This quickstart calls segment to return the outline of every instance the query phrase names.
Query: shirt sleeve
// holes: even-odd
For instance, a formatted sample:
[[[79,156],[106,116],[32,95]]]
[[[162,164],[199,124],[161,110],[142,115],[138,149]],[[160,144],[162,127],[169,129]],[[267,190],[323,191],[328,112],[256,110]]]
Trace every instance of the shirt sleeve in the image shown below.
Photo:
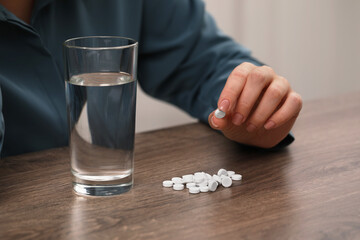
[[[195,1],[159,0],[157,1],[144,1],[143,25],[139,48],[139,82],[144,91],[153,96],[172,103],[202,121],[207,122],[208,115],[216,108],[218,98],[229,75],[234,68],[243,62],[250,62],[260,66],[262,64],[251,56],[249,50],[236,43],[218,29],[213,19],[204,9],[203,1]]]
[[[150,95],[174,104],[202,122],[207,122],[208,116],[217,106],[217,101],[229,75],[234,68],[244,62],[249,62],[259,66],[264,64],[252,57],[250,51],[233,40],[222,32],[216,25],[215,21],[205,10],[204,2],[197,0],[192,1],[188,0],[158,0],[156,1],[144,1],[143,20],[139,48],[139,82],[143,90]]]

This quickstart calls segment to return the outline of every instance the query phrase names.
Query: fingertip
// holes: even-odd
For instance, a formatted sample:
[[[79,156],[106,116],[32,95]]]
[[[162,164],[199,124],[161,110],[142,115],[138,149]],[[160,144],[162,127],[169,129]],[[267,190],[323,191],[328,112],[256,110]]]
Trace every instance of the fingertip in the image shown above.
[[[240,126],[245,120],[242,114],[238,113],[235,113],[232,118],[232,123],[237,126]]]
[[[208,122],[211,128],[212,128],[216,129],[217,127],[217,126],[213,121],[215,111],[214,111],[210,113],[208,118]]]
[[[218,129],[220,127],[215,123],[215,119],[217,119],[213,116],[215,115],[211,116],[211,117],[209,122],[211,127],[215,129]]]
[[[276,124],[274,121],[270,120],[269,120],[265,123],[264,127],[267,131],[268,130],[275,128]]]
[[[226,113],[229,110],[230,106],[230,100],[228,99],[222,99],[218,104],[218,109],[221,110],[221,111]]]
[[[212,127],[214,129],[218,130],[222,130],[226,127],[227,123],[226,117],[221,119],[215,117],[214,113],[213,113],[209,115],[209,123],[210,127]]]

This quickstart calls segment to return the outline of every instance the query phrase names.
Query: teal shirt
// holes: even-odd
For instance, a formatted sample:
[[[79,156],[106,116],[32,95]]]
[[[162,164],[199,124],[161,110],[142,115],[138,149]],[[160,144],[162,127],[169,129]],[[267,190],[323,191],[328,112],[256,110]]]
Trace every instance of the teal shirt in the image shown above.
[[[66,39],[80,36],[111,35],[129,37],[139,41],[138,81],[143,90],[153,96],[176,105],[194,117],[206,123],[209,113],[216,108],[218,98],[229,74],[238,65],[245,61],[260,65],[258,61],[251,56],[249,51],[221,32],[217,27],[213,19],[204,9],[204,3],[199,0],[93,0],[39,0],[35,2],[30,24],[26,24],[0,5],[0,108],[0,137],[1,157],[68,145],[68,130],[64,88],[62,44]]]

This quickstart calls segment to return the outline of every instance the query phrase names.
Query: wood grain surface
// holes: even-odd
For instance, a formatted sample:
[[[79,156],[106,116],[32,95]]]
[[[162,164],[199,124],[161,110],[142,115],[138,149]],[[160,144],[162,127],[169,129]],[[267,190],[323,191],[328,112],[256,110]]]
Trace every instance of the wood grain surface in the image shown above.
[[[289,147],[281,151],[273,152],[243,147],[226,139],[203,124],[193,124],[136,135],[135,168],[135,184],[133,189],[127,193],[113,197],[79,197],[72,191],[68,148],[54,149],[2,159],[0,170],[0,239],[206,239],[360,239],[360,92],[334,98],[307,102],[293,131],[297,140]],[[192,195],[185,191],[175,191],[162,187],[162,181],[172,177],[200,171],[215,173],[220,167],[243,174],[243,182],[234,184],[231,188],[220,188],[215,192]]]

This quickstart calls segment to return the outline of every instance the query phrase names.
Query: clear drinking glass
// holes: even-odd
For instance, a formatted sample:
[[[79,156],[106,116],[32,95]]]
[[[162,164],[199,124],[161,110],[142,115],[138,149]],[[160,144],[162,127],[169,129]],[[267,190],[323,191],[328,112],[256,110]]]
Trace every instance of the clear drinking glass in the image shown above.
[[[64,62],[66,89],[66,97],[69,128],[71,168],[73,176],[73,190],[80,195],[105,196],[120,194],[131,189],[133,182],[133,170],[135,123],[136,88],[137,74],[137,53],[138,43],[133,39],[109,36],[94,36],[92,37],[82,37],[70,39],[64,42]]]

